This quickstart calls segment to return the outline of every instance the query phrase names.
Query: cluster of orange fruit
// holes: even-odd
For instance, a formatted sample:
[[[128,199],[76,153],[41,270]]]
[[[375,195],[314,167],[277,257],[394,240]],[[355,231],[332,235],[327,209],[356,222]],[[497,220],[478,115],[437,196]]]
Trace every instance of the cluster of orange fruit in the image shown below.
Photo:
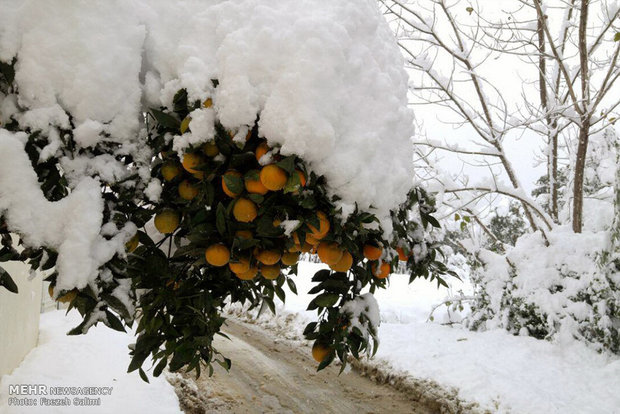
[[[303,244],[296,232],[292,233],[288,248],[262,250],[256,247],[250,254],[246,253],[233,258],[229,247],[224,243],[214,243],[205,248],[205,259],[209,265],[217,267],[229,266],[230,270],[241,280],[251,280],[259,273],[266,279],[275,279],[279,276],[282,266],[292,266],[296,264],[300,253],[310,253],[317,254],[321,261],[337,272],[346,272],[352,267],[354,260],[353,255],[334,242],[322,240],[330,233],[331,225],[328,215],[321,211],[316,211],[318,227],[308,224],[309,231],[306,235]],[[244,174],[231,168],[221,175],[220,183],[223,193],[233,200],[232,215],[238,223],[252,223],[258,216],[259,206],[251,199],[251,195],[265,196],[269,193],[283,190],[290,182],[289,173],[275,163],[276,157],[273,162]],[[199,168],[206,163],[206,157],[216,157],[220,152],[215,142],[208,142],[202,146],[199,152],[188,152],[183,155],[181,163],[174,160],[166,160],[161,169],[161,174],[166,183],[182,179],[178,185],[178,197],[191,202],[199,194],[200,188],[196,180],[211,179],[217,178]],[[364,258],[373,261],[372,272],[378,279],[386,278],[391,270],[389,262],[380,263],[383,248],[368,244],[363,247]],[[166,209],[155,215],[154,224],[158,231],[164,234],[174,233],[180,224],[181,216],[176,210]],[[296,187],[291,193],[296,194],[306,186],[307,177],[299,167],[292,172],[298,175],[295,179]],[[266,141],[262,140],[255,148],[255,157],[258,162],[271,150]],[[253,239],[253,233],[248,230],[238,230],[235,235],[241,239]],[[231,188],[226,182],[233,178],[243,181],[243,188]],[[277,228],[281,222],[275,218],[272,225]],[[401,260],[407,260],[402,251]],[[246,141],[251,137],[249,132]]]

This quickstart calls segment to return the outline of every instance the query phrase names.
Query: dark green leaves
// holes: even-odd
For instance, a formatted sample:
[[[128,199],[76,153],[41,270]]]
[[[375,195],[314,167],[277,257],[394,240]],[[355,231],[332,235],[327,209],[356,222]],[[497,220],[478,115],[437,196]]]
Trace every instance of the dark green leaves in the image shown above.
[[[243,178],[232,174],[225,174],[223,177],[226,186],[231,192],[235,194],[239,194],[243,192],[244,188]]]
[[[176,131],[180,128],[180,121],[176,118],[169,114],[156,109],[151,109],[151,113],[158,123],[163,126],[169,129],[172,129]]]
[[[330,307],[334,305],[335,305],[339,298],[339,294],[329,293],[323,293],[315,298],[314,301],[319,307]]]
[[[222,203],[220,202],[217,207],[216,214],[216,226],[218,230],[218,232],[222,235],[224,235],[226,231],[226,210]]]
[[[276,163],[276,165],[284,170],[289,174],[292,174],[295,168],[295,156],[289,156]]]
[[[8,273],[4,268],[0,267],[0,286],[1,286],[5,288],[9,291],[13,293],[18,293],[18,288],[17,286],[11,277]]]

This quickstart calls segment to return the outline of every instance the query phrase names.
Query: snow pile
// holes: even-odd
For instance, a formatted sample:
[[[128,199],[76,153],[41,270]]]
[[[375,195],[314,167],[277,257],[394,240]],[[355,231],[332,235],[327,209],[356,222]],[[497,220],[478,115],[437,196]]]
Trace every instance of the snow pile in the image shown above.
[[[82,177],[70,195],[58,202],[53,203],[46,200],[37,181],[37,177],[24,150],[24,143],[27,138],[25,133],[14,134],[0,128],[0,208],[12,229],[23,236],[23,240],[30,246],[48,246],[55,249],[58,253],[57,269],[63,276],[57,285],[60,290],[76,287],[83,288],[97,277],[99,267],[118,253],[123,255],[123,246],[129,234],[135,233],[135,226],[130,225],[108,241],[99,235],[103,219],[102,215],[103,203],[99,181],[89,177]]]
[[[181,413],[178,400],[173,387],[162,377],[150,378],[150,384],[143,382],[137,371],[127,374],[129,359],[126,349],[134,337],[101,326],[93,327],[88,335],[66,336],[65,332],[81,320],[76,311],[65,315],[63,311],[53,311],[41,315],[39,345],[29,353],[19,366],[9,375],[2,376],[0,383],[0,412],[8,414],[16,413],[137,413],[141,412],[164,413]],[[39,397],[54,398],[63,398],[65,395],[9,395],[9,386],[20,384],[41,384],[49,387],[112,387],[110,395],[90,395],[89,398],[100,398],[100,405],[78,406],[73,404],[73,397],[82,398],[86,395],[66,395],[73,405],[66,407],[9,405],[9,398],[35,398],[39,403]]]
[[[213,121],[218,118],[227,129],[242,132],[260,116],[259,134],[282,146],[281,154],[299,154],[317,174],[326,176],[331,194],[339,196],[344,217],[357,206],[376,213],[387,233],[391,230],[389,211],[402,202],[412,185],[411,113],[407,108],[407,78],[395,39],[373,0],[322,1],[174,1],[91,2],[0,0],[0,61],[9,62],[16,58],[17,95],[0,96],[3,122],[15,118],[22,129],[42,130],[52,145],[41,158],[48,158],[56,153],[61,141],[52,138],[55,127],[71,131],[78,148],[92,148],[104,142],[123,144],[125,154],[138,152],[141,114],[150,107],[171,106],[174,93],[185,87],[191,100],[211,98],[215,106],[192,112],[192,132],[178,139],[180,152],[188,145],[204,142],[213,135]],[[103,175],[110,171],[88,158],[77,170],[84,175]],[[141,179],[148,181],[148,174],[141,170]],[[107,178],[123,179],[116,173]],[[219,86],[214,88],[212,80],[218,80]]]
[[[609,232],[586,232],[576,234],[566,225],[547,233],[550,245],[546,248],[539,233],[523,235],[505,257],[482,249],[477,255],[483,266],[473,280],[479,284],[468,322],[471,327],[479,329],[503,328],[515,334],[530,335],[540,339],[556,338],[561,341],[579,339],[593,343],[596,349],[606,349],[620,354],[620,273],[603,271],[599,262],[602,252],[602,246],[606,246],[609,238]]]
[[[376,332],[380,325],[380,314],[378,304],[374,296],[370,293],[365,293],[345,303],[340,310],[341,313],[347,315],[350,325],[348,328],[349,332],[353,329],[358,329],[367,342],[370,334],[371,335],[376,338]]]

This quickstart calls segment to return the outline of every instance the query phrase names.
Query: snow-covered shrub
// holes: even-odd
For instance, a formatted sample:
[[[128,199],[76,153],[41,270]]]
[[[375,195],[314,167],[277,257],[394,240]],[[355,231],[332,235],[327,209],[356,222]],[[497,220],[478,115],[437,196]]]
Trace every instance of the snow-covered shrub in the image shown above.
[[[565,226],[548,233],[550,246],[546,247],[540,234],[529,234],[521,237],[513,248],[504,256],[483,249],[476,254],[480,265],[472,272],[472,280],[476,288],[474,299],[470,304],[472,311],[465,321],[470,328],[481,330],[497,328],[505,329],[514,334],[527,335],[542,339],[576,338],[590,343],[597,349],[620,353],[620,272],[616,266],[601,266],[602,246],[606,245],[609,238],[609,232],[585,232],[577,235]]]
[[[149,355],[156,363],[155,376],[168,364],[173,371],[184,367],[200,372],[201,362],[231,365],[211,345],[223,322],[222,309],[227,303],[244,302],[273,309],[274,295],[284,298],[283,283],[294,289],[295,258],[279,261],[282,254],[325,248],[330,259],[348,257],[348,263],[332,263],[334,271],[316,273],[311,308],[318,310],[317,322],[306,327],[306,337],[325,345],[327,354],[318,367],[372,348],[374,326],[350,323],[352,318],[372,322],[377,318],[339,312],[342,307],[359,297],[363,288],[384,288],[391,267],[404,257],[412,278],[444,275],[448,270],[438,259],[438,247],[427,238],[429,229],[438,225],[424,191],[413,186],[411,142],[412,115],[407,106],[407,81],[401,54],[375,3],[371,0],[279,2],[249,0],[210,2],[179,1],[91,2],[5,0],[0,18],[0,201],[1,260],[26,260],[35,268],[49,269],[54,298],[69,301],[85,318],[71,333],[86,333],[89,327],[100,321],[119,331],[140,315],[130,370],[139,369]],[[18,233],[26,250],[18,254],[8,233]],[[10,275],[0,274],[0,285],[11,288]],[[275,174],[271,179],[262,179],[267,168]],[[250,191],[249,182],[265,187]]]
[[[617,134],[613,128],[608,128],[602,133],[592,136],[586,166],[584,223],[587,228],[581,233],[574,233],[568,225],[561,225],[547,232],[548,246],[540,233],[526,234],[518,238],[516,244],[500,254],[483,249],[472,248],[475,259],[471,277],[476,289],[475,295],[470,303],[472,311],[465,323],[472,329],[503,328],[515,334],[528,335],[542,339],[576,338],[591,344],[597,349],[620,354],[620,268],[618,260],[620,253],[620,167]],[[569,185],[562,187],[564,200],[571,196]],[[565,210],[571,203],[563,203]]]

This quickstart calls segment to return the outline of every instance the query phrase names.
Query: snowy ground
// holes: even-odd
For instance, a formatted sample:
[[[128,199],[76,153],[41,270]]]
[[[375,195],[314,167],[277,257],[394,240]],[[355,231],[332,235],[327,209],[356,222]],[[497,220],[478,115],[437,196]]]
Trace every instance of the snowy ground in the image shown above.
[[[496,412],[527,413],[541,412],[556,413],[620,413],[620,359],[601,355],[576,342],[554,343],[509,335],[502,331],[478,333],[426,321],[433,304],[441,302],[449,292],[445,289],[437,290],[435,285],[420,279],[409,286],[405,275],[392,275],[390,288],[375,295],[381,308],[382,322],[379,332],[381,342],[375,363],[384,361],[397,370],[406,370],[412,376],[419,379],[430,379],[447,388],[454,387],[460,389],[459,396],[464,400],[480,403],[481,408]],[[323,265],[300,262],[300,276],[296,279],[300,296],[287,293],[287,305],[280,312],[299,312],[301,317],[292,319],[301,323],[316,317],[315,312],[304,312],[310,297],[300,294],[312,287],[311,276]],[[442,320],[441,314],[436,314],[436,321]],[[467,286],[454,286],[459,290]]]
[[[381,344],[373,365],[387,364],[397,371],[406,371],[415,379],[429,379],[448,389],[457,387],[460,399],[479,403],[480,408],[495,412],[526,413],[542,412],[555,413],[620,413],[620,359],[601,355],[576,342],[553,343],[509,335],[501,331],[475,333],[455,327],[426,322],[429,310],[449,293],[446,289],[437,290],[436,285],[420,280],[408,286],[406,276],[392,275],[389,289],[376,294],[381,309],[382,323],[379,331]],[[178,401],[173,389],[163,378],[151,378],[151,385],[142,382],[137,373],[126,374],[128,361],[127,348],[133,337],[102,327],[95,328],[86,336],[68,337],[63,334],[79,322],[74,313],[64,317],[62,310],[42,314],[40,344],[11,375],[4,376],[0,382],[0,413],[46,412],[83,412],[83,407],[72,407],[71,411],[65,409],[8,407],[8,385],[13,384],[44,384],[50,386],[113,386],[111,396],[102,396],[101,407],[88,407],[88,412],[139,412],[170,413],[179,412]],[[292,336],[300,337],[305,322],[314,318],[313,312],[304,312],[310,297],[303,294],[296,296],[288,292],[286,308],[279,305],[279,323],[268,313],[263,317],[291,331]],[[300,262],[300,276],[296,278],[299,293],[308,291],[312,284],[310,277],[323,265]],[[437,313],[436,321],[442,320],[442,313]]]
[[[180,413],[178,400],[173,387],[162,377],[150,379],[150,384],[144,383],[136,371],[130,374],[126,373],[129,362],[127,345],[133,341],[133,336],[115,331],[101,325],[92,328],[86,336],[66,336],[65,333],[81,321],[75,310],[66,316],[64,311],[51,311],[41,315],[39,345],[29,353],[19,367],[14,370],[12,374],[3,376],[0,381],[0,413],[6,414],[29,413],[160,413],[164,414]],[[40,406],[39,396],[17,395],[9,395],[9,384],[41,384],[50,387],[112,387],[110,395],[92,395],[88,398],[101,398],[101,406],[74,406],[73,397],[83,398],[83,395],[68,395],[71,406],[60,407]],[[39,406],[9,406],[9,398],[35,398]],[[44,398],[63,398],[63,395],[48,395]]]

